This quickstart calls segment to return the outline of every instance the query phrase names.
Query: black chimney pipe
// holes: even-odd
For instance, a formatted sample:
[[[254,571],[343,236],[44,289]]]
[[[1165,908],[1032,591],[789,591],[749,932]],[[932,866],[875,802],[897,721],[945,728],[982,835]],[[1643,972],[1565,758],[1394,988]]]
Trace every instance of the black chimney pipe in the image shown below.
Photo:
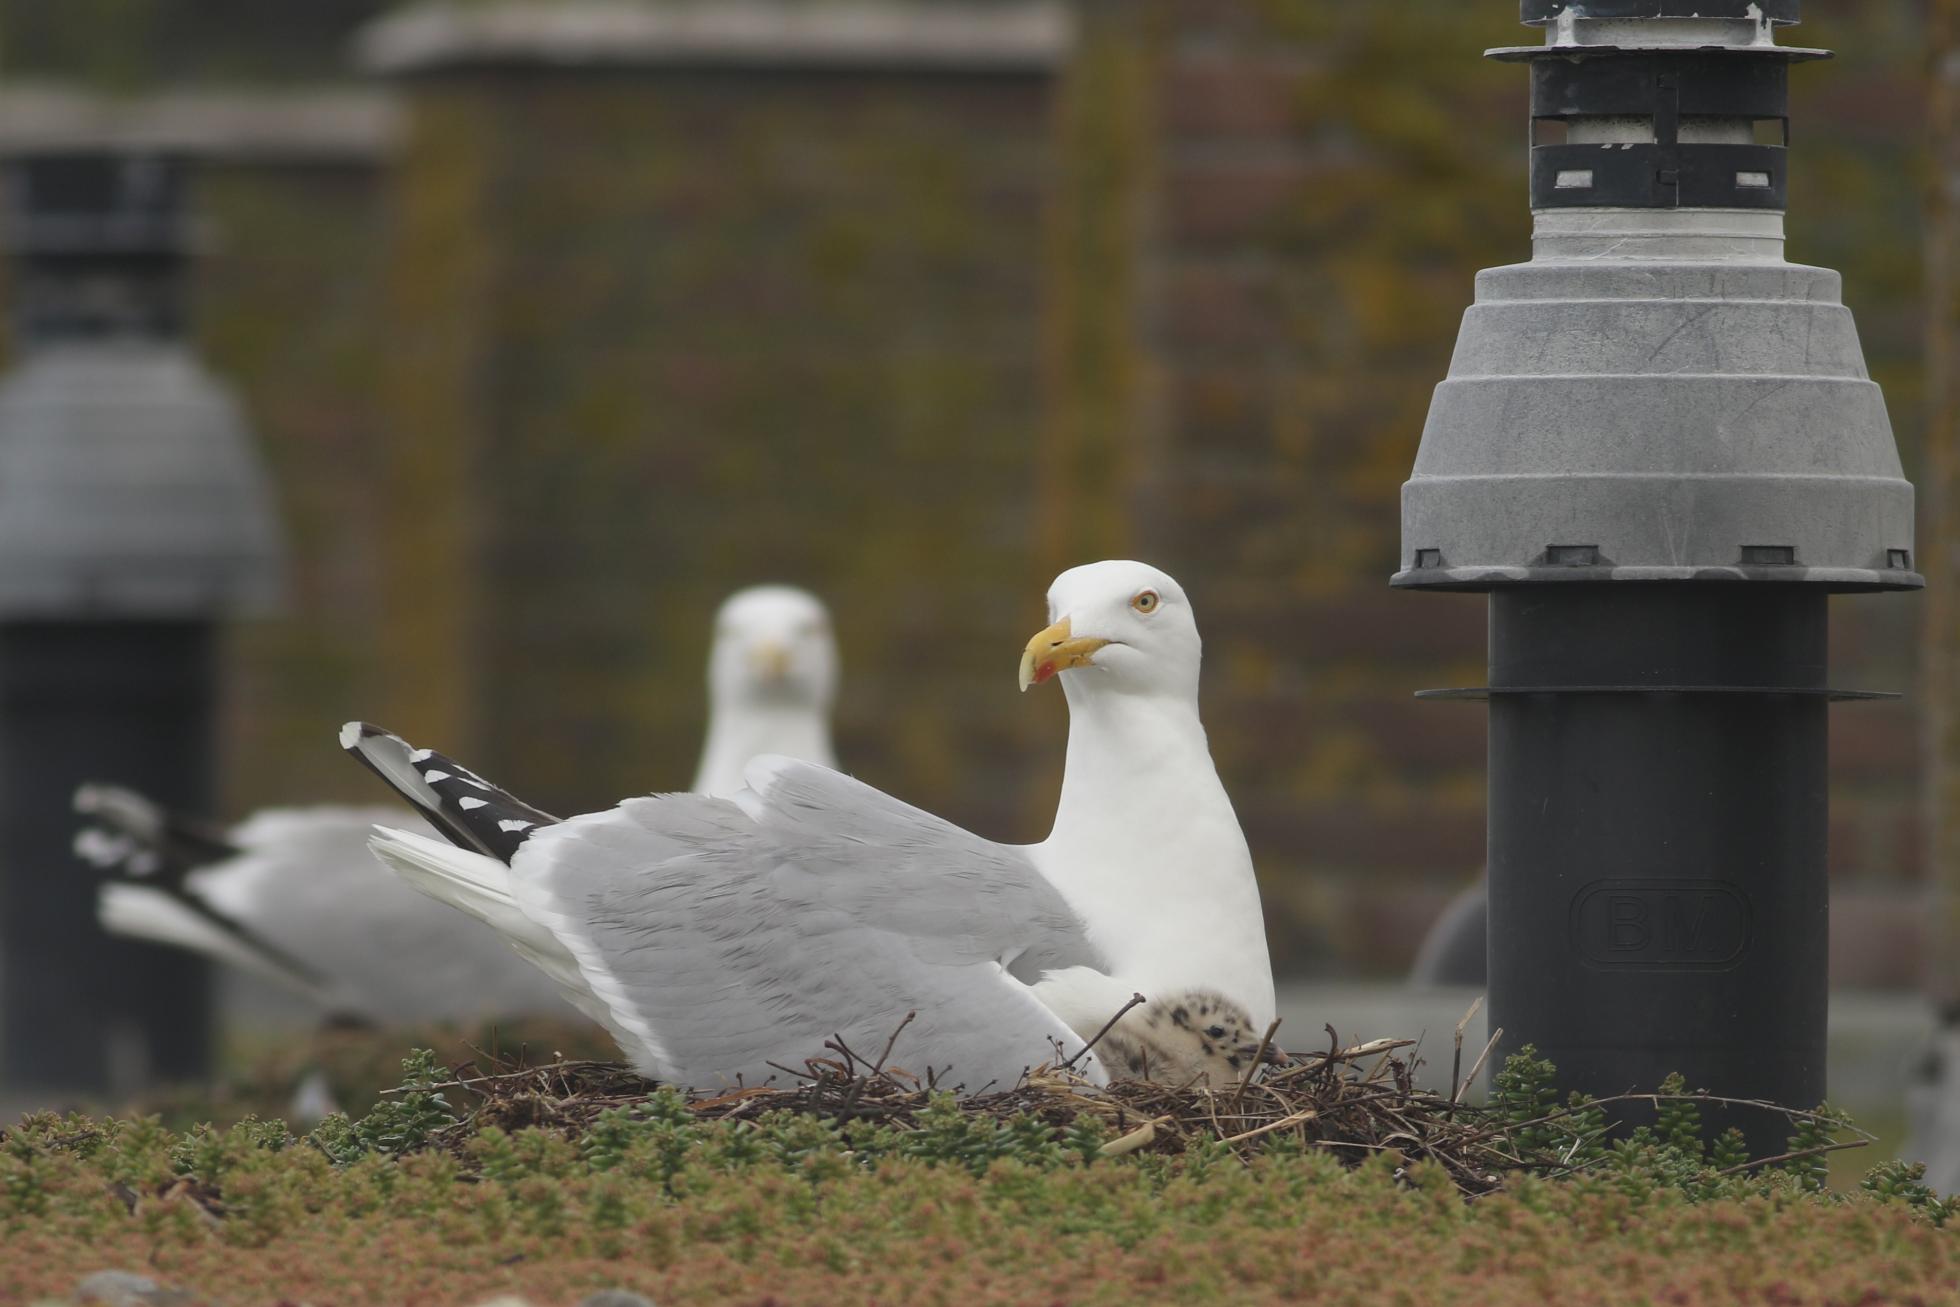
[[[278,542],[268,492],[235,402],[199,365],[185,338],[190,231],[184,162],[170,157],[101,150],[22,155],[4,161],[16,360],[0,387],[0,677],[0,1084],[12,1095],[117,1092],[151,1080],[191,1078],[207,1070],[212,1042],[205,966],[189,954],[106,936],[96,924],[96,874],[73,858],[71,795],[84,780],[121,782],[195,812],[214,805],[217,624],[224,615],[266,607],[276,595]]]

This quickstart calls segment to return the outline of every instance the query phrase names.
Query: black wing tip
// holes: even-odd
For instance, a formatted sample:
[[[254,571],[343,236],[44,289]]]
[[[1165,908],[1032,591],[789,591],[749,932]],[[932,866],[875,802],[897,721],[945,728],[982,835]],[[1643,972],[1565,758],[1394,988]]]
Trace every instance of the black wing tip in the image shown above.
[[[557,818],[529,805],[435,750],[412,748],[404,738],[370,723],[350,720],[340,728],[341,746],[425,815],[452,843],[508,861],[536,828],[557,823]]]
[[[99,869],[147,879],[162,873],[169,879],[180,879],[191,871],[238,856],[241,851],[224,830],[203,819],[175,811],[136,789],[108,782],[92,781],[77,786],[70,805],[82,820],[73,847],[78,856]]]

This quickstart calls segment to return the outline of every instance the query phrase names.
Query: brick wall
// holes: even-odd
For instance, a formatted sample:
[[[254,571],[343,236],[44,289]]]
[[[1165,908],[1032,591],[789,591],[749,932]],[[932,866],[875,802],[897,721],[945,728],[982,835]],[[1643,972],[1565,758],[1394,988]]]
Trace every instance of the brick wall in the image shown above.
[[[380,581],[385,570],[376,469],[389,439],[378,396],[379,368],[387,343],[380,330],[382,221],[378,165],[374,158],[305,164],[209,160],[198,171],[195,195],[214,247],[200,266],[195,310],[201,347],[213,370],[240,391],[273,477],[290,547],[287,610],[276,620],[237,625],[229,630],[226,714],[227,796],[236,812],[268,804],[374,795],[332,746],[338,722],[373,711],[386,672],[375,657],[374,634],[381,626]]]
[[[684,785],[700,741],[708,619],[731,587],[766,579],[808,584],[834,606],[846,670],[839,745],[857,773],[912,800],[1005,834],[1033,837],[1023,762],[1036,738],[1060,739],[1060,703],[1016,700],[1011,672],[1022,640],[1042,623],[1041,585],[1031,564],[1031,469],[1040,432],[1042,202],[1051,186],[1048,78],[1030,75],[841,74],[672,70],[593,75],[462,71],[410,80],[411,137],[394,183],[391,534],[391,713],[405,729],[448,741],[548,807],[603,804],[626,790]]]

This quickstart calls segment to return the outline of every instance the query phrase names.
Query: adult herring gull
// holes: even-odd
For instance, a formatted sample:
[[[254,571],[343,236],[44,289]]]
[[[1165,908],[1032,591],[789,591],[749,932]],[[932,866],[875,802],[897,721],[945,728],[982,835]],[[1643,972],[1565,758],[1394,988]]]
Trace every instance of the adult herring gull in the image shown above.
[[[87,784],[77,791],[76,806],[90,821],[75,843],[83,858],[113,875],[98,895],[98,916],[107,931],[195,951],[297,993],[324,1012],[388,1023],[563,1012],[560,987],[514,957],[503,939],[406,887],[375,862],[366,845],[375,825],[414,822],[402,809],[329,805],[264,809],[230,829],[203,824],[120,787]],[[693,786],[699,792],[727,795],[741,788],[741,765],[756,753],[776,753],[833,765],[828,717],[838,671],[828,612],[814,595],[786,585],[761,585],[731,594],[717,613],[708,665],[709,724]]]
[[[835,768],[829,719],[836,690],[838,658],[829,615],[821,601],[807,591],[784,585],[759,585],[736,592],[723,603],[716,617],[708,669],[709,711],[706,738],[691,790],[699,794],[729,797],[743,787],[743,767],[758,754],[778,754]]]
[[[640,1072],[694,1088],[762,1082],[839,1036],[856,1049],[879,1049],[911,1012],[893,1057],[906,1067],[971,1091],[1014,1083],[1031,1065],[1080,1050],[1138,993],[1149,1000],[1115,1025],[1116,1048],[1163,1049],[1166,1030],[1186,1029],[1221,1069],[1241,1067],[1276,1008],[1257,889],[1245,839],[1211,761],[1197,707],[1200,642],[1190,603],[1172,577],[1138,562],[1102,562],[1065,571],[1048,592],[1050,624],[1025,647],[1021,688],[1060,676],[1072,715],[1064,779],[1053,832],[1040,844],[1013,847],[986,840],[825,767],[778,757],[756,758],[734,798],[655,794],[558,822],[440,755],[358,722],[343,728],[342,744],[421,810],[451,843],[377,827],[371,847],[410,882],[493,924],[605,1025]],[[1108,1074],[1092,1051],[1078,1063],[1092,1080]],[[1195,1020],[1195,1004],[1231,1020]]]

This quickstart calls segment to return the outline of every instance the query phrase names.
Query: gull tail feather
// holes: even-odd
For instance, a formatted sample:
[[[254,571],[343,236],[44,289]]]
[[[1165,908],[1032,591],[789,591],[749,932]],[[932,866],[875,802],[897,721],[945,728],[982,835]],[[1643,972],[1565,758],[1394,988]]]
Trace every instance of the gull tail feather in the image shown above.
[[[99,922],[108,933],[184,949],[266,979],[330,1010],[345,1010],[349,1005],[346,996],[276,950],[254,939],[250,933],[233,927],[221,917],[160,887],[114,880],[102,886],[96,903]]]
[[[422,893],[457,908],[507,934],[518,935],[535,929],[518,909],[509,886],[510,867],[492,856],[384,826],[375,826],[368,847],[388,867]]]
[[[519,908],[511,891],[509,867],[493,856],[391,828],[376,826],[368,846],[381,862],[421,893],[464,912],[500,932],[515,951],[555,982],[569,1001],[586,1016],[611,1030],[613,1023],[609,1012],[591,993],[574,958],[548,929],[534,921]]]

